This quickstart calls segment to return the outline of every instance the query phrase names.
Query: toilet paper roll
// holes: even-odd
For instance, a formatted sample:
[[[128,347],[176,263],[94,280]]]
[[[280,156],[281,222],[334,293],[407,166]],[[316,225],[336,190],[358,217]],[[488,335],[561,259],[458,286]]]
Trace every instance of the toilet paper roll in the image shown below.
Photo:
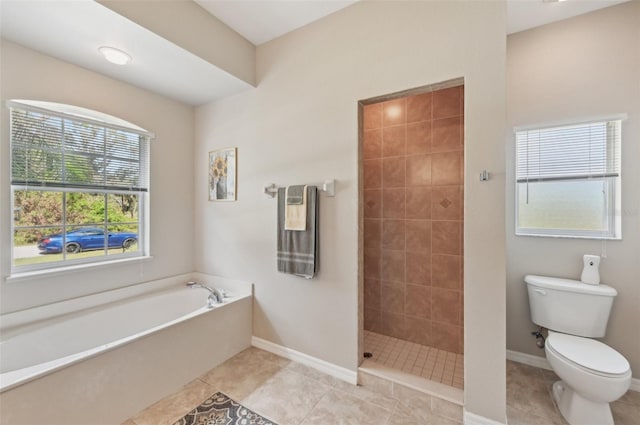
[[[581,277],[581,281],[586,284],[597,285],[600,283],[599,267],[600,261],[600,257],[596,255],[584,255],[583,258],[584,265]]]

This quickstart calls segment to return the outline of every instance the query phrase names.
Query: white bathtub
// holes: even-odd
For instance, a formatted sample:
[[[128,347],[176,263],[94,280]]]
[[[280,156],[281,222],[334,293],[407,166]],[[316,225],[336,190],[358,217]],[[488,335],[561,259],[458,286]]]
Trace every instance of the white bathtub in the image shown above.
[[[199,274],[189,274],[30,310],[1,316],[2,332],[0,342],[0,421],[4,424],[59,424],[119,423],[151,403],[175,390],[250,345],[251,335],[251,285]],[[197,288],[188,288],[183,284],[189,280],[197,280],[226,290],[228,297],[223,304],[212,309],[207,308],[208,291]]]

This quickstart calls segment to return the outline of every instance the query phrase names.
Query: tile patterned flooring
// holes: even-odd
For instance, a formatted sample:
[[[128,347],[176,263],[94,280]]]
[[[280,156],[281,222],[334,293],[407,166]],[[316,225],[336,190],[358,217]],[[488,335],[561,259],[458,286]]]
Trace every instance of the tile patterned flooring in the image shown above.
[[[364,351],[372,353],[371,360],[377,363],[437,382],[462,389],[464,373],[464,359],[463,355],[449,352],[388,336],[364,330]]]
[[[551,385],[559,379],[554,372],[510,361],[507,361],[507,415],[509,425],[568,425],[558,410],[551,396]],[[611,404],[615,425],[640,425],[640,392],[629,391],[622,398]]]
[[[197,406],[211,394],[221,391],[248,408],[280,425],[462,425],[462,407],[405,387],[392,395],[373,391],[377,388],[351,385],[315,370],[256,348],[251,347],[191,382],[177,392],[154,404],[123,423],[123,425],[170,425]]]
[[[256,348],[251,347],[191,382],[175,393],[156,403],[126,421],[122,425],[171,425],[213,393],[221,391],[249,408],[281,425],[462,425],[462,414],[460,406],[400,386],[390,394],[366,384],[362,387],[351,385],[307,367]],[[566,425],[551,398],[550,386],[557,378],[553,372],[507,361],[507,412],[509,425]],[[640,393],[631,391],[611,405],[616,425],[640,425]]]

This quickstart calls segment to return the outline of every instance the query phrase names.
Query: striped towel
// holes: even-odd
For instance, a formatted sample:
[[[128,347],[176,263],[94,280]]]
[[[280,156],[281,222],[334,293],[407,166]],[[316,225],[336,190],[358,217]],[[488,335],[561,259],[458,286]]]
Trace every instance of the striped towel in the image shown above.
[[[277,257],[277,267],[280,272],[298,275],[309,279],[313,278],[318,269],[319,244],[318,221],[318,189],[314,186],[307,186],[306,201],[307,205],[306,230],[302,231],[295,231],[285,230],[286,188],[278,188]]]

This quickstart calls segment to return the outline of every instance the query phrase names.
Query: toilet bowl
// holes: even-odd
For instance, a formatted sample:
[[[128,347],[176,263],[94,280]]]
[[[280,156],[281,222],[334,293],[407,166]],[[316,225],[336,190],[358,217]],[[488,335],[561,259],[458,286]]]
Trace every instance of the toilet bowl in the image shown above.
[[[555,373],[560,377],[561,381],[554,383],[552,392],[559,409],[567,421],[572,425],[614,425],[609,403],[618,399],[630,388],[632,374],[628,361],[620,354],[612,348],[596,340],[587,338],[550,331],[545,346],[546,357]]]

